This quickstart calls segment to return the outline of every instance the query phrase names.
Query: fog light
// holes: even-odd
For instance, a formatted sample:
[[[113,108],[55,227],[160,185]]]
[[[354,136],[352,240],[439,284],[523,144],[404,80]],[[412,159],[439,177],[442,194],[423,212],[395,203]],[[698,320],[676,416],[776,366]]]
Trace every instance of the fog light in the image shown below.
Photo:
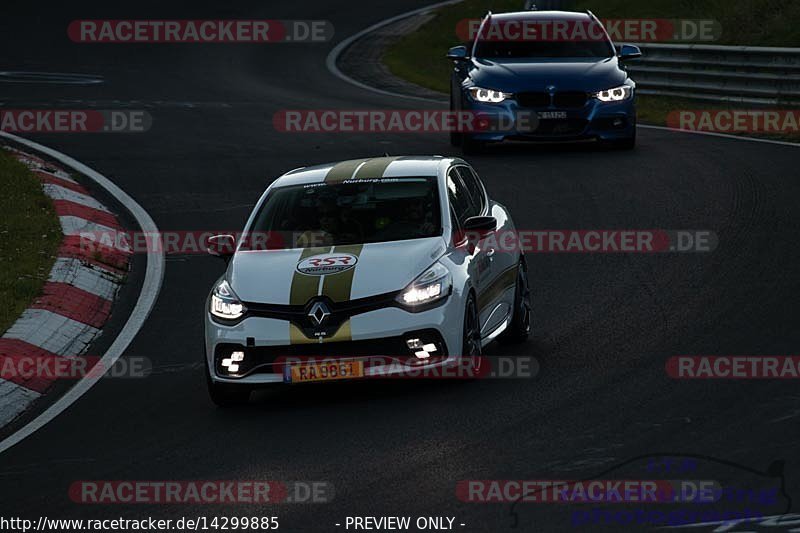
[[[415,339],[409,339],[406,341],[407,345],[410,350],[416,350],[423,349],[423,344],[421,340],[417,338],[413,338]]]
[[[419,359],[429,359],[433,353],[437,352],[437,346],[433,343],[424,343],[418,339],[411,339],[415,342],[413,348],[409,339],[408,343],[409,347],[415,350],[414,355]]]
[[[244,361],[244,352],[240,351],[232,352],[230,358],[222,359],[221,366],[229,373],[238,373],[240,366],[238,363]]]

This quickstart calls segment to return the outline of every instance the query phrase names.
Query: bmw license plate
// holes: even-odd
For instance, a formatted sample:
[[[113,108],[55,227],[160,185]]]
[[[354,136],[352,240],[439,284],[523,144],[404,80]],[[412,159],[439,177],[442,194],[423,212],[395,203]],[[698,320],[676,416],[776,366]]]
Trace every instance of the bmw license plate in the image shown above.
[[[567,111],[546,111],[544,112],[538,112],[538,119],[567,119]]]
[[[347,361],[341,362],[303,363],[289,366],[284,376],[284,380],[288,383],[301,383],[340,380],[346,379],[359,378],[364,376],[364,365],[363,361]]]

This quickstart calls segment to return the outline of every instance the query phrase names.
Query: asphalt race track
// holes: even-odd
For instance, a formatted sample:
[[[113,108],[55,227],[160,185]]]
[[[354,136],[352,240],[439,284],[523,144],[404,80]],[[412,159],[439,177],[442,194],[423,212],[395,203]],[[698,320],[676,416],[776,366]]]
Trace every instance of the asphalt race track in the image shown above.
[[[638,456],[657,453],[699,454],[765,471],[773,461],[784,460],[785,493],[800,502],[800,394],[795,380],[674,382],[665,375],[666,359],[681,354],[788,355],[797,353],[800,247],[797,240],[798,148],[640,128],[636,151],[607,151],[590,146],[507,146],[470,158],[494,198],[510,208],[519,229],[690,229],[715,231],[720,245],[712,254],[538,254],[528,256],[534,304],[535,338],[519,348],[491,345],[490,354],[535,355],[541,367],[536,379],[309,386],[259,393],[249,407],[233,411],[216,409],[208,399],[202,368],[202,312],[207,291],[224,269],[222,261],[199,255],[169,256],[159,303],[125,357],[148,357],[155,369],[147,379],[103,380],[53,422],[0,456],[0,507],[3,515],[60,518],[227,516],[277,516],[286,531],[334,531],[349,516],[456,516],[456,530],[507,531],[514,524],[508,504],[466,504],[455,498],[456,481],[471,479],[584,479]],[[262,191],[277,175],[300,166],[387,153],[460,155],[442,134],[290,134],[274,131],[271,116],[283,109],[372,108],[411,109],[436,105],[380,95],[345,84],[325,70],[325,58],[336,42],[380,20],[425,5],[425,1],[388,0],[360,5],[339,0],[238,2],[236,6],[146,3],[4,6],[0,27],[1,69],[96,74],[106,83],[89,86],[0,83],[0,103],[6,108],[48,107],[145,109],[154,117],[151,131],[137,134],[40,134],[29,137],[72,156],[108,176],[148,211],[161,230],[239,230]],[[337,33],[332,43],[256,45],[81,45],[66,39],[66,24],[79,18],[258,18],[332,20]],[[226,507],[203,505],[82,505],[71,502],[67,490],[75,480],[158,480],[211,479],[321,480],[335,486],[335,500],[330,504]],[[518,531],[567,531],[573,529],[569,505],[519,506]],[[731,479],[753,476],[708,460],[700,478]],[[650,476],[641,463],[626,472],[629,478]]]

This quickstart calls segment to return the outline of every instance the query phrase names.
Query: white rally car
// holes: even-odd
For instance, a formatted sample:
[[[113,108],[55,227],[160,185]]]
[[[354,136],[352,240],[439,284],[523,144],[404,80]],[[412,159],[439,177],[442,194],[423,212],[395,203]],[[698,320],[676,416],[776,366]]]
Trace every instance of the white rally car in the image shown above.
[[[479,357],[483,347],[497,337],[518,343],[527,339],[531,326],[530,294],[524,257],[518,250],[499,250],[487,245],[494,233],[515,230],[505,207],[491,200],[474,170],[462,159],[436,157],[387,157],[349,161],[293,170],[273,182],[259,200],[241,236],[221,235],[211,238],[209,252],[228,258],[228,268],[208,296],[205,315],[205,345],[208,386],[212,400],[220,406],[245,402],[253,388],[272,383],[296,383],[334,379],[402,375],[409,367],[458,365],[462,356]],[[372,358],[388,359],[390,364],[364,366]]]

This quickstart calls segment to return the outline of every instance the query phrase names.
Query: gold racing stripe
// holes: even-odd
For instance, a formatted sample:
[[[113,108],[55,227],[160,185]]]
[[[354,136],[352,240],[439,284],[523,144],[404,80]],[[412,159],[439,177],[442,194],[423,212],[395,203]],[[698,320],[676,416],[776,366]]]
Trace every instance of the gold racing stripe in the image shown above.
[[[331,168],[324,179],[325,183],[337,183],[351,178],[356,170],[366,160],[362,159],[350,160],[338,163]]]
[[[300,329],[296,327],[293,323],[289,322],[289,339],[291,345],[300,344],[307,344],[319,342],[315,339],[310,339],[305,336]]]
[[[354,274],[358,266],[340,273],[326,275],[323,282],[321,295],[327,296],[334,302],[343,302],[350,299]],[[363,248],[363,245],[347,245],[343,246],[335,246],[332,253],[344,253],[353,255],[358,258]]]
[[[341,273],[325,275],[322,281],[322,291],[319,293],[320,276],[310,276],[295,272],[292,282],[290,301],[291,305],[305,305],[312,298],[319,295],[328,296],[334,303],[349,300],[356,267]],[[301,330],[289,322],[289,338],[290,344],[306,344],[322,342],[338,342],[351,340],[351,327],[349,318],[339,328],[332,337],[319,339],[306,337]],[[335,253],[346,253],[359,257],[364,245],[346,245],[329,248],[311,248],[303,250],[298,262],[318,254]]]
[[[291,284],[290,297],[290,305],[304,305],[312,298],[317,296],[321,277],[302,274],[295,269]],[[315,255],[330,253],[331,247],[325,247],[323,248],[307,248],[302,251],[297,263]]]
[[[479,313],[488,305],[498,298],[507,290],[515,286],[518,266],[514,265],[501,273],[498,277],[483,293],[478,296],[477,303]]]
[[[361,166],[354,177],[356,179],[371,179],[382,178],[384,173],[390,164],[400,158],[398,157],[383,157],[379,158],[371,159]]]

